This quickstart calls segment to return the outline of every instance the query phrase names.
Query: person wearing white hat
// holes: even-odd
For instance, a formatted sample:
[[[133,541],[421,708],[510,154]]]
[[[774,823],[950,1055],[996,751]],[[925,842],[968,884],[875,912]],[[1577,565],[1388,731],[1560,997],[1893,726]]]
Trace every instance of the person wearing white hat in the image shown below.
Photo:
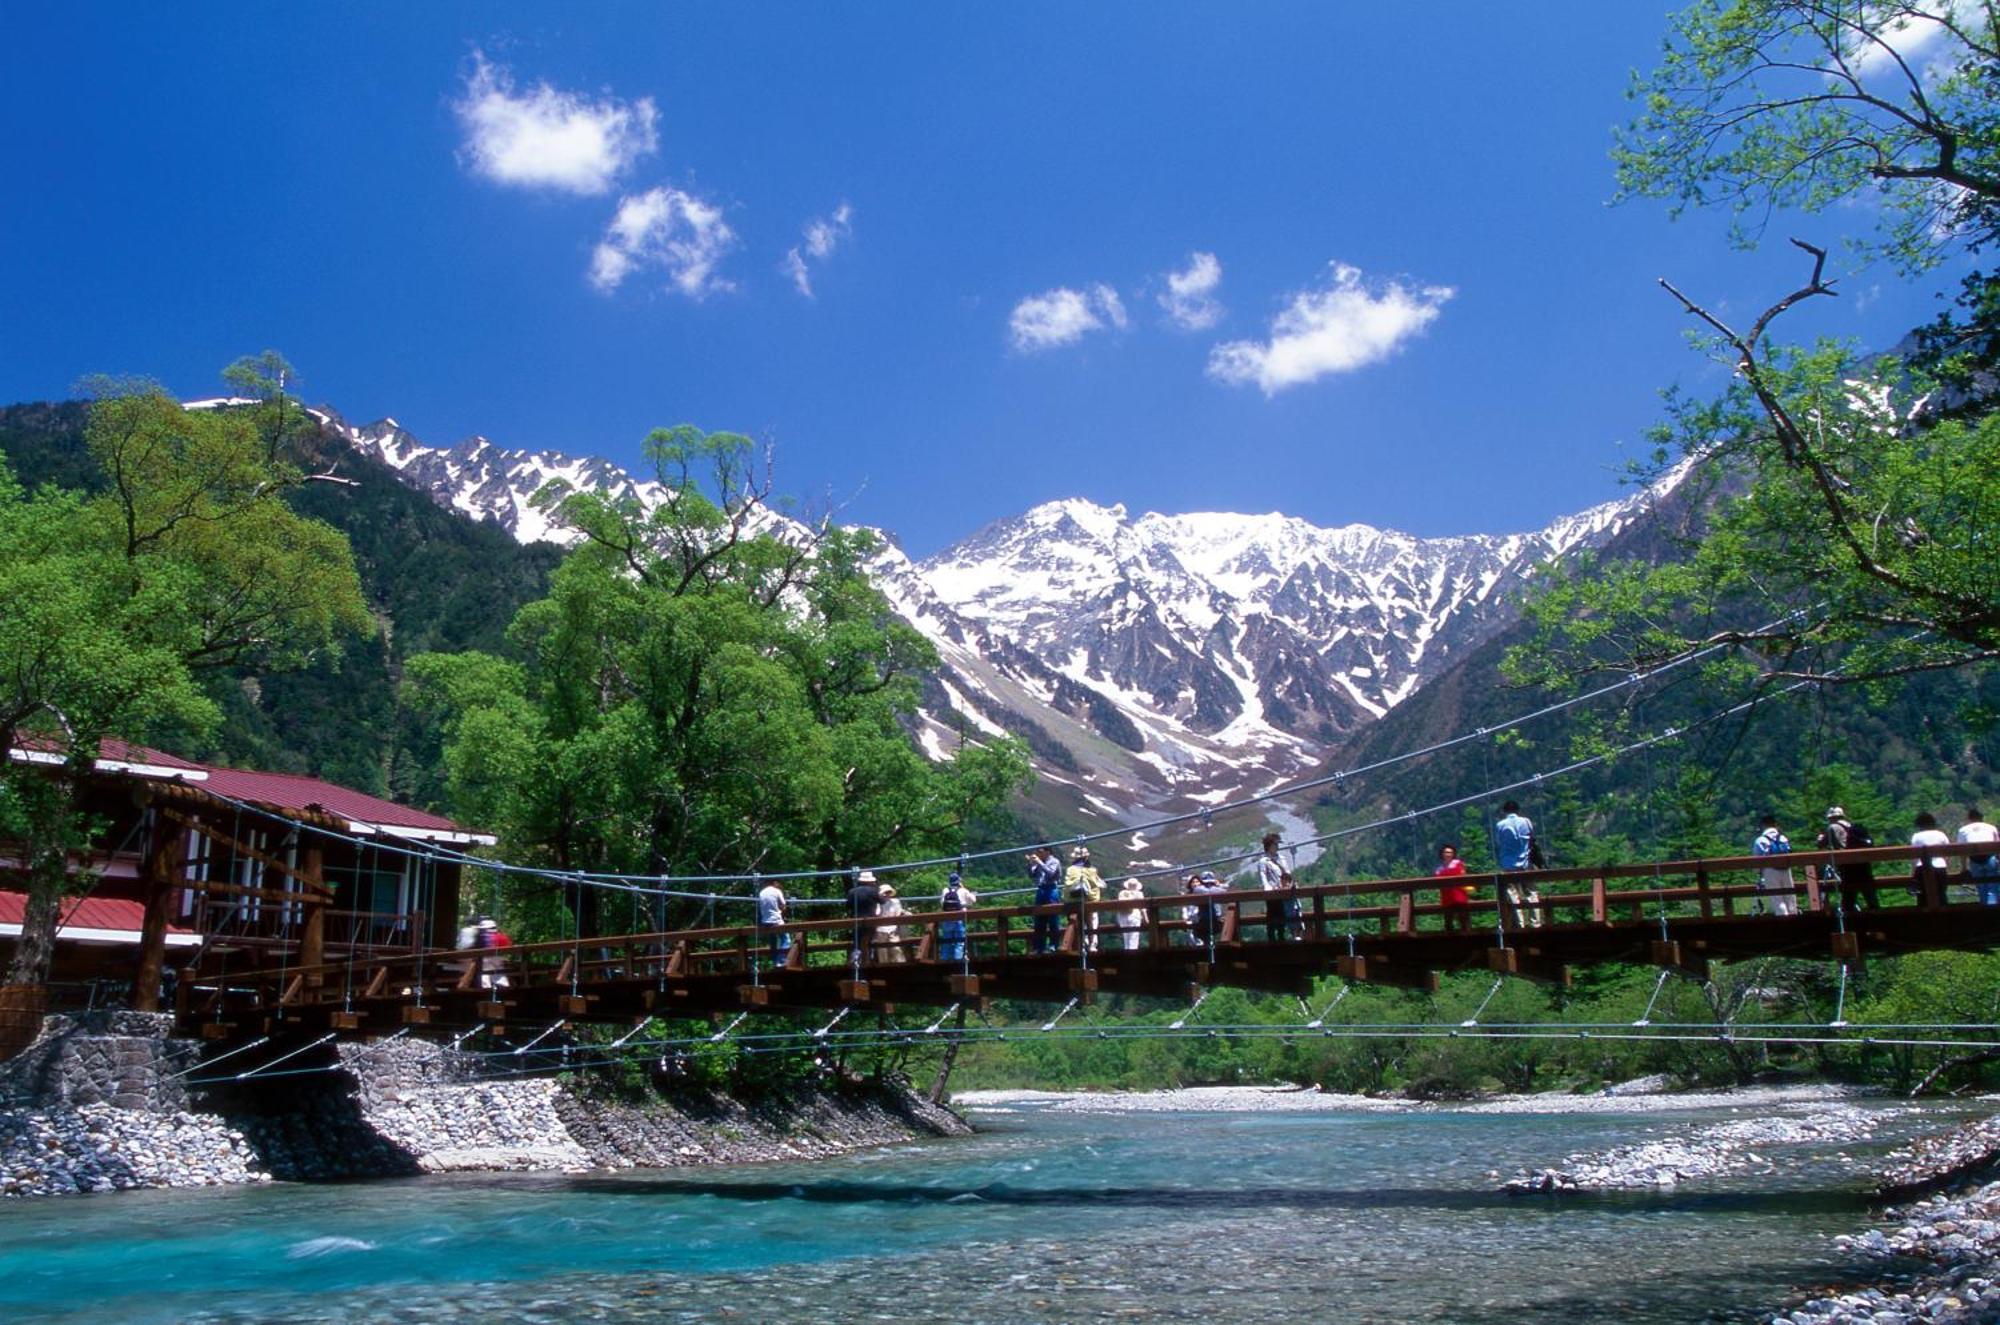
[[[1141,947],[1147,911],[1143,907],[1133,906],[1118,913],[1123,937],[1123,946],[1126,951],[1138,951]],[[1137,877],[1129,877],[1120,888],[1118,900],[1128,902],[1138,902],[1145,900],[1146,894],[1143,884]]]
[[[874,939],[874,952],[876,962],[897,963],[905,961],[900,926],[889,925],[876,928]],[[879,886],[878,917],[902,916],[908,913],[892,884],[884,883]]]

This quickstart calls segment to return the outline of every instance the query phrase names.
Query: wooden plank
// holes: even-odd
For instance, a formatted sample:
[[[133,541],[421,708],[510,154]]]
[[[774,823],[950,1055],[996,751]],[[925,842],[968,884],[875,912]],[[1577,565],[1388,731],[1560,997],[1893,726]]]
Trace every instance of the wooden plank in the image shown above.
[[[968,998],[980,996],[981,977],[977,975],[954,973],[948,976],[948,985],[953,995],[959,998]]]
[[[1831,955],[1837,960],[1852,962],[1861,960],[1862,956],[1860,935],[1853,932],[1837,932],[1831,936]]]
[[[1604,924],[1609,922],[1606,891],[1606,882],[1602,877],[1592,878],[1591,887],[1590,918],[1593,923]]]
[[[847,979],[838,982],[839,997],[844,1001],[850,1003],[867,1003],[871,996],[871,986],[869,981]]]
[[[389,979],[390,972],[388,966],[378,966],[375,970],[361,997],[372,999],[381,996],[386,989]]]
[[[407,1025],[429,1025],[433,1018],[433,1008],[407,1005],[400,1010],[402,1022]]]

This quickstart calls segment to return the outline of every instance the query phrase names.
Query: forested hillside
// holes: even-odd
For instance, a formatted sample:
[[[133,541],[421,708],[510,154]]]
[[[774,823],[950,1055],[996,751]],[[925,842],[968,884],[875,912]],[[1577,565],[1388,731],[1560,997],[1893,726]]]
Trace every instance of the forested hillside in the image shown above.
[[[521,605],[543,595],[561,550],[549,544],[522,545],[496,526],[473,523],[406,485],[389,469],[322,432],[303,438],[301,462],[319,470],[331,464],[348,483],[308,483],[288,498],[299,512],[330,522],[348,537],[378,630],[301,670],[252,680],[226,674],[210,683],[227,716],[211,739],[168,740],[180,754],[268,769],[304,772],[429,806],[441,806],[436,731],[398,701],[402,660],[420,652],[502,648],[505,629]],[[83,449],[84,402],[0,407],[0,453],[23,484],[88,488],[100,481],[100,471]]]
[[[1323,831],[1428,807],[1505,784],[1678,727],[1682,736],[1573,774],[1484,799],[1475,805],[1356,835],[1333,849],[1315,875],[1390,876],[1429,872],[1440,840],[1459,840],[1475,865],[1485,860],[1487,830],[1504,798],[1516,798],[1535,821],[1553,865],[1747,850],[1760,814],[1776,812],[1797,845],[1809,845],[1829,804],[1842,804],[1886,842],[1907,834],[1911,816],[1926,808],[1949,820],[1966,799],[1993,801],[2000,786],[2000,730],[1981,718],[2000,705],[2000,673],[1990,668],[1919,677],[1899,687],[1827,686],[1771,698],[1747,715],[1703,723],[1751,693],[1694,666],[1507,731],[1506,722],[1558,699],[1557,694],[1508,682],[1501,665],[1529,628],[1518,624],[1483,646],[1344,746],[1331,763],[1334,769],[1361,766],[1486,727],[1494,735],[1351,780],[1321,797],[1314,813]]]

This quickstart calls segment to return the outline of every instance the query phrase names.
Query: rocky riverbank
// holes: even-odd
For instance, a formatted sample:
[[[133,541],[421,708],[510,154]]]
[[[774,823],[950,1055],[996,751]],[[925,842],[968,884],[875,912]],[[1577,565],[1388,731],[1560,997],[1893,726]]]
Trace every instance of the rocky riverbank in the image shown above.
[[[1885,1195],[1944,1187],[1940,1193],[1884,1209],[1882,1226],[1834,1239],[1835,1247],[1879,1274],[1880,1283],[1863,1289],[1805,1295],[1765,1318],[1772,1325],[1983,1325],[2000,1320],[2000,1182],[1980,1181],[2000,1167],[2000,1116],[1933,1133],[1890,1155],[1880,1170],[1876,1190]]]
[[[612,1095],[579,1078],[483,1079],[479,1059],[417,1040],[341,1046],[315,1070],[279,1079],[257,1079],[189,1091],[188,1081],[201,1081],[200,1045],[171,1038],[166,1020],[119,1013],[78,1020],[53,1018],[34,1047],[0,1066],[0,1197],[63,1195],[156,1187],[215,1186],[283,1180],[317,1181],[463,1171],[565,1171],[815,1158],[869,1146],[969,1132],[964,1121],[897,1086],[870,1082],[834,1082],[746,1099],[693,1087]]]

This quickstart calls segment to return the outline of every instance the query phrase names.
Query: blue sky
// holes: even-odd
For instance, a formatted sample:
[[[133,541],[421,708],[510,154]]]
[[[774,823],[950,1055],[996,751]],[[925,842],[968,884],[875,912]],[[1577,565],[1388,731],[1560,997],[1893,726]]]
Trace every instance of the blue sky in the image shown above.
[[[1357,520],[1428,534],[1523,529],[1614,494],[1620,460],[1658,416],[1658,389],[1719,379],[1682,341],[1687,322],[1654,282],[1663,275],[1727,313],[1758,308],[1804,275],[1787,246],[1731,252],[1719,217],[1670,221],[1654,203],[1612,207],[1608,146],[1629,74],[1658,50],[1664,10],[1636,4],[1493,6],[1468,2],[1415,6],[1109,4],[1105,5],[40,5],[11,12],[0,69],[0,401],[56,397],[89,371],[148,373],[187,395],[214,394],[221,364],[268,345],[300,366],[304,394],[361,422],[388,414],[435,444],[471,435],[634,462],[647,429],[687,421],[774,442],[781,487],[892,530],[919,556],[1040,501],[1076,495],[1141,510],[1281,510],[1325,525]],[[1931,313],[1944,277],[1907,286],[1885,271],[1858,271],[1787,326],[1882,346]],[[1853,209],[1780,227],[1830,245],[1868,220]]]

